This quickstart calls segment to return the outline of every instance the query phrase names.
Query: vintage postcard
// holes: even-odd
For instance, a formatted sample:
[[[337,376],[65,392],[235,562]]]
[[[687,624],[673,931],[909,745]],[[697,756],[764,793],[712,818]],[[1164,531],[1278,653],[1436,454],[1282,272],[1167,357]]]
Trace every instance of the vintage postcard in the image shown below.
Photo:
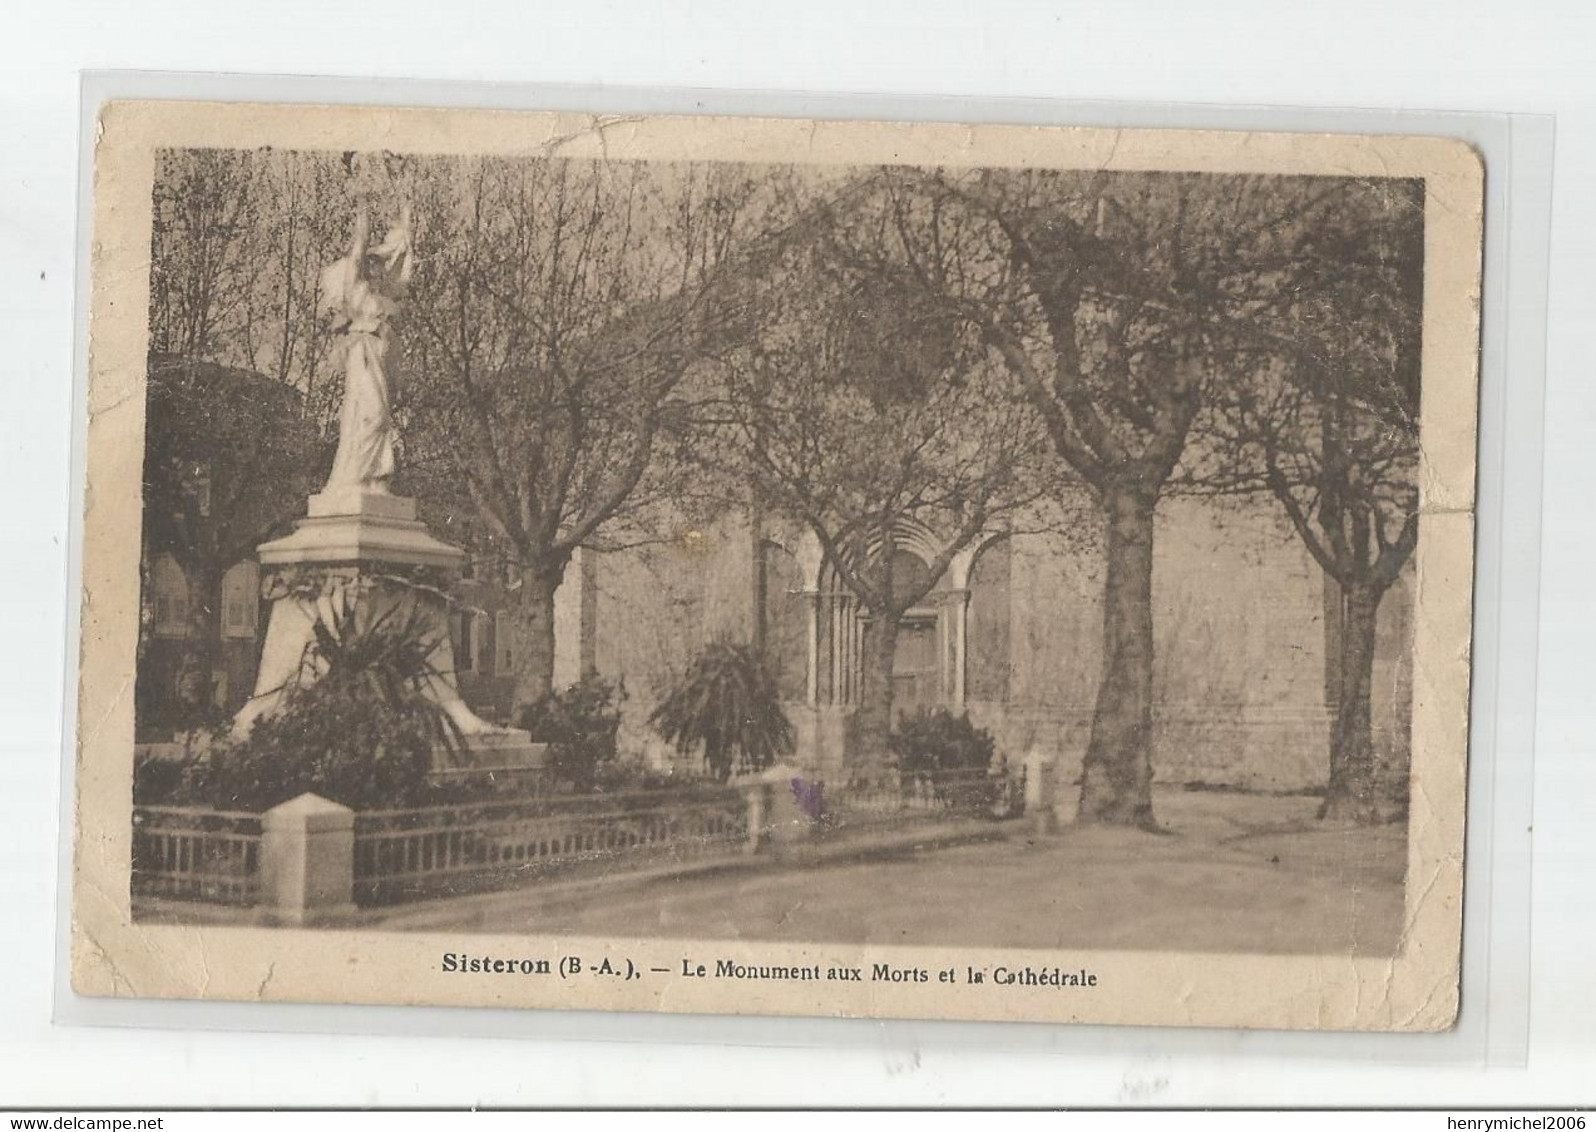
[[[73,984],[81,995],[1399,1031],[1449,1028],[1459,1005],[1483,168],[1453,139],[410,110],[169,102],[108,103],[96,133],[73,935]]]

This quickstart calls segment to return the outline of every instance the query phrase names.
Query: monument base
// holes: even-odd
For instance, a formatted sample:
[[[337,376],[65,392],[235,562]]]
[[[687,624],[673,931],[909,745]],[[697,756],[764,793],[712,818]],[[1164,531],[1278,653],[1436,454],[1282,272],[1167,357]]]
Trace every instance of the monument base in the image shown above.
[[[505,741],[497,741],[492,737],[479,736],[469,742],[465,752],[446,759],[440,758],[429,779],[436,785],[461,785],[500,793],[537,794],[550,790],[554,784],[547,771],[548,744],[520,741],[525,732],[511,731]]]
[[[287,689],[316,679],[315,626],[341,616],[369,624],[370,619],[397,608],[420,622],[431,641],[430,669],[423,691],[449,716],[464,741],[464,752],[439,767],[442,773],[488,767],[525,771],[543,766],[547,750],[524,731],[497,726],[478,717],[459,695],[449,626],[447,588],[457,575],[465,552],[433,537],[417,518],[414,499],[377,492],[337,489],[310,496],[307,515],[288,536],[258,547],[264,592],[272,602],[254,694],[234,718],[233,735],[245,737],[255,721],[276,709]]]

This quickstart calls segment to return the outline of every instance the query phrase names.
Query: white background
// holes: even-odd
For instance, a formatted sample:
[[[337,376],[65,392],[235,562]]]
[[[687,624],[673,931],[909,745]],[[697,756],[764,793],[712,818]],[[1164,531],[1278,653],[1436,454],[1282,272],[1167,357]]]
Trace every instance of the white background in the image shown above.
[[[1596,7],[1586,2],[1268,2],[914,3],[808,2],[764,9],[753,3],[429,3],[280,0],[247,11],[224,0],[159,4],[47,0],[15,5],[0,22],[0,503],[0,1105],[705,1103],[1504,1104],[1596,1101],[1596,912],[1596,773],[1595,594],[1596,526],[1592,524],[1596,333]],[[1541,643],[1534,809],[1533,986],[1528,1064],[1520,1069],[1352,1056],[1316,1059],[1216,1034],[1201,1045],[1130,1036],[1092,1053],[1073,1042],[955,1038],[936,1026],[832,1028],[829,1046],[704,1044],[792,1040],[776,1028],[693,1026],[662,1045],[658,1026],[565,1026],[559,1033],[607,1034],[613,1041],[442,1037],[410,1035],[252,1034],[70,1026],[52,1024],[76,242],[80,71],[117,68],[759,90],[1553,113],[1557,143],[1549,309]],[[347,1024],[370,1032],[395,1024],[392,1012],[366,1012]]]

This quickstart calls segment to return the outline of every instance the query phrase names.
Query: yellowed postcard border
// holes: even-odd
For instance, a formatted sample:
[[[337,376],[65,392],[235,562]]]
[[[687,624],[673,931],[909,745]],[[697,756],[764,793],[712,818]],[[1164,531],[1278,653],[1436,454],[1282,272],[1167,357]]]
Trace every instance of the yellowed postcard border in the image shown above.
[[[1432,1030],[1450,1027],[1458,1009],[1471,609],[1483,169],[1476,152],[1458,141],[1410,137],[676,117],[596,117],[518,112],[170,102],[116,102],[101,108],[95,140],[91,313],[76,796],[76,856],[72,903],[72,979],[78,994],[227,1000],[408,1004],[1323,1029]],[[655,159],[1414,176],[1427,181],[1423,402],[1421,415],[1423,515],[1416,559],[1412,788],[1405,926],[1395,958],[753,943],[158,925],[131,922],[129,889],[134,665],[137,639],[147,306],[154,154],[162,146],[263,147]],[[698,977],[681,972],[724,960],[747,964],[914,967],[928,973],[925,982],[814,983]],[[1069,988],[943,982],[943,972],[1000,966],[1089,970],[1096,986]],[[441,969],[445,951],[550,962],[550,974],[465,975]],[[588,973],[604,960],[672,973],[637,979],[573,977],[573,959]]]

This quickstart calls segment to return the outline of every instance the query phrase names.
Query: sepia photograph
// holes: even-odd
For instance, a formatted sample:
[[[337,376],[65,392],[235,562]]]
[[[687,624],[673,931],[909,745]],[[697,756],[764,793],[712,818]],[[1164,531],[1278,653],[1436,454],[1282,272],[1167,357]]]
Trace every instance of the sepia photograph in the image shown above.
[[[75,985],[86,994],[1408,1030],[1449,1027],[1458,1009],[1482,168],[1467,147],[1441,139],[554,116],[166,103],[108,106],[97,165],[80,730]]]

